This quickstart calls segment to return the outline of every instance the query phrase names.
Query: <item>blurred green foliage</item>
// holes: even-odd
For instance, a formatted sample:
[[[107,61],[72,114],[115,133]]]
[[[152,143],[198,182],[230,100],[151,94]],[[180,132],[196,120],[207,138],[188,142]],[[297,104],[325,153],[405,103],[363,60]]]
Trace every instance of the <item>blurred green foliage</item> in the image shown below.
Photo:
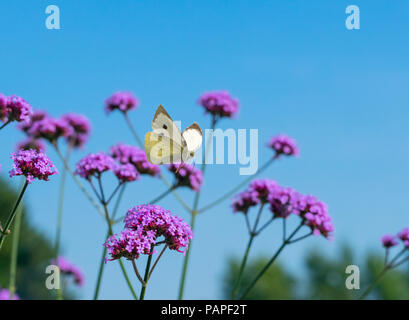
[[[306,256],[304,261],[305,269],[302,275],[294,275],[280,262],[273,264],[248,295],[246,299],[357,299],[383,268],[384,258],[378,254],[370,252],[359,258],[362,263],[357,263],[352,249],[344,245],[339,251],[336,258],[330,258],[318,250],[312,250]],[[402,268],[389,271],[379,284],[370,294],[367,299],[409,299],[409,273],[408,264]],[[230,299],[234,282],[237,276],[240,261],[236,259],[230,259],[225,272],[222,291],[223,298]],[[267,262],[268,257],[259,257],[249,262],[244,273],[240,290],[246,289],[250,282]],[[356,264],[360,269],[360,290],[348,290],[345,285],[345,281],[348,276],[345,272],[346,266]]]
[[[53,247],[49,240],[43,235],[41,231],[35,229],[28,220],[29,215],[26,207],[24,207],[21,228],[19,244],[17,273],[16,286],[16,293],[23,299],[52,299],[56,297],[45,287],[46,274],[44,269],[49,263],[53,256]],[[18,196],[18,192],[12,189],[4,180],[0,180],[0,221],[4,224]],[[0,287],[4,288],[8,288],[9,281],[10,255],[12,238],[11,235],[6,238],[2,249],[0,252]],[[13,225],[11,231],[13,230]]]

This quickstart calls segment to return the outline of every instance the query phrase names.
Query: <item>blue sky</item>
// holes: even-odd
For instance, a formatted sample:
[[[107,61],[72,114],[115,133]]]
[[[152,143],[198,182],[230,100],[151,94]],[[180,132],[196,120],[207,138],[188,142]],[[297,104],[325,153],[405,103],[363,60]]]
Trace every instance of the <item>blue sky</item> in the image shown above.
[[[281,259],[296,272],[302,272],[302,259],[307,251],[314,248],[333,256],[344,241],[353,245],[358,253],[370,248],[378,248],[380,235],[396,232],[409,225],[408,119],[409,45],[407,41],[409,6],[408,1],[353,1],[361,10],[361,30],[350,31],[345,28],[345,9],[350,1],[116,1],[3,1],[0,5],[0,31],[1,39],[0,62],[0,93],[21,95],[35,107],[57,116],[69,111],[85,114],[92,121],[93,131],[87,148],[74,154],[72,164],[87,153],[105,150],[117,142],[134,143],[119,113],[106,116],[103,110],[103,100],[116,90],[130,90],[141,100],[141,107],[130,116],[141,136],[149,130],[155,108],[162,103],[171,115],[185,126],[196,120],[204,128],[209,128],[209,120],[196,103],[198,96],[206,90],[227,89],[240,100],[241,110],[238,119],[221,121],[220,128],[258,128],[260,165],[273,154],[262,145],[274,134],[286,133],[298,141],[301,153],[298,159],[281,159],[261,176],[275,179],[281,184],[315,195],[328,204],[336,229],[335,241],[331,243],[321,238],[311,238],[286,249]],[[228,201],[198,217],[186,289],[186,299],[220,298],[221,280],[228,256],[242,256],[247,240],[244,219],[232,213]],[[63,253],[86,273],[86,286],[78,292],[81,298],[91,299],[106,229],[104,222],[69,178],[64,216],[63,237]],[[32,220],[50,239],[54,238],[59,176],[47,183],[38,182],[31,185],[25,199],[30,206]],[[175,252],[168,252],[156,270],[147,292],[147,299],[176,298],[183,257]],[[235,166],[213,165],[208,169],[201,199],[203,205],[243,179]],[[158,180],[145,178],[128,189],[121,211],[151,199],[166,188]],[[101,297],[109,299],[126,299],[131,298],[116,263],[106,265]],[[9,127],[0,134],[2,174],[6,178],[10,163],[9,156],[22,136],[15,128]],[[281,237],[279,226],[273,226],[256,241],[252,255],[270,255]],[[45,9],[48,4],[58,4],[61,15],[61,30],[46,30],[44,23],[46,18]],[[189,217],[171,196],[159,203],[189,221]],[[51,148],[48,155],[62,168]],[[191,203],[192,193],[184,190],[183,195]]]

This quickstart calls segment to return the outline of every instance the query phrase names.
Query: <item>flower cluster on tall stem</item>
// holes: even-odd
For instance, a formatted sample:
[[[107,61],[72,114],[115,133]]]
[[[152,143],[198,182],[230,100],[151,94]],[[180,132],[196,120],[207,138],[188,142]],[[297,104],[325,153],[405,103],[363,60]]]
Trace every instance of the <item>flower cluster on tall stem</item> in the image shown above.
[[[362,294],[359,299],[365,299],[382,279],[387,273],[387,272],[400,266],[409,261],[409,228],[405,228],[395,235],[385,234],[381,239],[381,243],[385,250],[385,257],[384,264],[383,268],[374,281],[368,287]],[[393,258],[390,258],[391,248],[399,246],[401,243],[401,248],[396,254]]]
[[[0,130],[2,129],[10,123],[14,121],[21,122],[27,122],[32,113],[33,113],[31,105],[23,98],[15,95],[7,96],[0,93],[0,122],[4,122],[0,126]]]
[[[283,240],[282,244],[264,268],[255,278],[247,289],[242,293],[241,298],[245,298],[247,294],[276,259],[285,246],[306,238],[314,234],[323,236],[331,240],[334,229],[332,222],[325,204],[313,196],[303,195],[290,188],[283,187],[273,180],[269,179],[255,180],[251,182],[248,189],[235,197],[232,204],[233,211],[242,213],[244,215],[249,235],[249,241],[239,270],[239,274],[234,286],[232,294],[233,299],[237,297],[238,292],[243,274],[254,238],[267,228],[271,223],[277,219],[282,219],[283,223]],[[298,227],[287,237],[286,222],[291,215],[298,216],[300,220]],[[270,216],[262,226],[259,225],[263,209],[266,205],[269,205]],[[249,212],[251,207],[259,207],[253,226],[251,226],[249,218]],[[296,238],[295,237],[298,232],[302,227],[309,229],[307,233]]]
[[[9,229],[17,213],[18,208],[25,192],[29,184],[31,184],[35,179],[48,181],[50,176],[58,173],[56,168],[48,157],[44,154],[31,149],[29,150],[21,150],[12,154],[13,168],[9,172],[10,177],[17,176],[21,176],[25,177],[25,182],[14,206],[9,216],[0,233],[0,250],[6,236],[9,232]]]
[[[124,229],[119,233],[108,238],[104,245],[108,250],[109,257],[108,261],[124,258],[131,261],[136,275],[142,286],[141,288],[140,299],[143,300],[148,282],[159,260],[167,248],[180,252],[184,248],[188,248],[189,243],[193,236],[190,226],[182,219],[171,214],[171,212],[157,205],[140,205],[133,208],[129,209],[124,220]],[[135,261],[142,255],[148,255],[148,259],[144,276],[142,279]],[[163,243],[164,246],[151,268],[152,256],[156,252],[155,248]]]

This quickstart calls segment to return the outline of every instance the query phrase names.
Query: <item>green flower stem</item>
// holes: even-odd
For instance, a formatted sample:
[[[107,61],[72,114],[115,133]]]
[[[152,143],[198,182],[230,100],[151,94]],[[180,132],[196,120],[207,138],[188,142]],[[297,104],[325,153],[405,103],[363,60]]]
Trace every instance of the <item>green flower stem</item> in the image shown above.
[[[376,278],[369,286],[359,298],[359,300],[362,300],[366,298],[369,294],[376,286],[382,279],[388,271],[396,267],[398,265],[393,265],[399,257],[404,253],[405,253],[407,249],[403,248],[389,263],[385,264],[383,269],[382,270]],[[400,263],[397,264],[399,265]]]
[[[66,181],[67,170],[64,165],[61,175],[61,177],[59,195],[58,203],[57,220],[55,243],[54,249],[55,253],[54,254],[55,258],[57,258],[59,254],[61,238],[62,220],[64,204],[65,187]],[[73,147],[69,146],[67,152],[65,159],[68,162],[72,148]]]
[[[145,273],[140,294],[140,300],[144,300],[146,289],[148,282],[149,278],[149,274],[150,266],[152,261],[153,251],[154,246],[152,246],[151,251],[148,258],[146,266]]]
[[[192,240],[191,240],[184,259],[179,289],[178,299],[181,300],[183,299],[187,270],[192,244]],[[205,172],[206,166],[206,162],[208,157],[208,153],[212,144],[213,137],[214,131],[217,121],[217,119],[213,116],[211,125],[212,133],[208,140],[206,144],[205,151],[201,168],[203,179]],[[197,212],[201,191],[200,189],[195,195],[194,199],[193,208],[191,211],[191,227],[192,233],[194,230],[195,223],[198,210]]]
[[[165,197],[170,193],[177,188],[177,185],[174,185],[172,186],[164,192],[150,202],[148,203],[153,204],[158,202]]]
[[[261,167],[259,169],[254,175],[251,175],[239,184],[219,198],[209,204],[198,210],[198,214],[208,210],[213,207],[219,204],[225,200],[227,199],[238,191],[244,186],[246,185],[253,179],[270,166],[270,165],[278,158],[274,157],[270,159]]]
[[[378,276],[376,278],[364,292],[359,298],[359,300],[361,300],[365,299],[368,295],[375,287],[385,275],[389,269],[389,267],[385,266]]]
[[[127,113],[125,112],[123,112],[124,117],[127,124],[131,132],[138,144],[140,148],[144,149],[144,144],[137,133],[130,120]]]
[[[99,269],[97,277],[97,281],[94,293],[93,299],[96,300],[98,299],[103,272],[105,265],[105,258],[107,253],[107,249],[104,245],[102,256],[100,262]],[[114,219],[118,211],[119,206],[123,196],[125,190],[126,184],[123,184],[120,189],[120,191],[116,202],[115,205],[112,216],[112,219]],[[109,236],[109,232],[108,231],[107,234],[105,238],[106,240]]]
[[[287,239],[283,241],[282,245],[281,245],[270,260],[263,269],[262,269],[244,292],[240,298],[240,300],[243,300],[249,292],[269,268],[276,260],[279,255],[286,246],[286,245],[290,244],[291,239],[295,236],[296,233],[300,230],[303,225],[304,221],[302,221],[299,226],[295,229]]]
[[[257,216],[255,223],[251,232],[250,231],[250,236],[248,244],[240,266],[239,273],[233,289],[231,298],[234,299],[237,294],[238,289],[241,282],[242,277],[245,266],[247,262],[251,246],[255,237],[258,233],[256,233],[258,223],[265,203],[263,202],[261,205],[259,210]]]
[[[6,127],[10,122],[11,124],[11,121],[8,121],[5,123],[1,126],[0,125],[0,130],[1,130]]]
[[[18,208],[20,203],[27,188],[29,182],[25,181],[24,185],[13,208],[13,209],[4,226],[3,230],[0,234],[0,250],[1,250],[4,240],[9,231],[9,229],[15,217],[17,212],[17,208]]]
[[[22,214],[22,206],[19,206],[16,213],[15,222],[12,235],[12,246],[11,250],[10,269],[9,288],[10,296],[10,300],[13,300],[16,289],[16,282],[17,264],[18,254],[19,238],[21,226]]]
[[[94,207],[96,208],[100,215],[105,216],[104,212],[98,204],[94,199],[88,192],[81,182],[78,178],[70,168],[68,163],[60,151],[58,146],[56,145],[58,144],[53,144],[54,147],[58,155],[62,161],[65,167],[65,168],[72,177],[79,188]]]
[[[120,258],[118,261],[120,265],[120,267],[126,282],[131,292],[131,293],[135,300],[137,299],[137,296],[133,288],[129,278],[127,274],[126,270]],[[108,208],[104,198],[103,199],[103,205],[105,214],[105,218],[108,226],[108,235],[111,236],[113,235],[112,222],[109,216]],[[101,277],[102,275],[102,270],[101,272]]]
[[[104,245],[102,255],[99,266],[96,285],[94,292],[93,300],[97,300],[99,295],[100,288],[103,272],[105,265],[105,258],[107,254],[107,249]],[[105,238],[106,240],[109,236],[109,232],[107,232],[107,234]]]

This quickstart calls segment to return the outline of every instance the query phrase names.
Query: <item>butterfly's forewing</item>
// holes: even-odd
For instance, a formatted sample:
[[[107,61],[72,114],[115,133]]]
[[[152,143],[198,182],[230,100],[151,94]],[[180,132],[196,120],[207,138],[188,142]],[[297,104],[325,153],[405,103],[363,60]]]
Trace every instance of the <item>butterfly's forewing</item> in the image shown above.
[[[187,148],[189,153],[193,153],[195,152],[201,147],[203,139],[203,134],[201,129],[199,125],[195,122],[190,126],[183,131],[182,136],[186,143]]]
[[[154,116],[152,123],[152,127],[155,133],[157,133],[166,136],[177,144],[184,147],[186,143],[183,138],[179,129],[176,125],[172,119],[161,104],[157,109]]]

